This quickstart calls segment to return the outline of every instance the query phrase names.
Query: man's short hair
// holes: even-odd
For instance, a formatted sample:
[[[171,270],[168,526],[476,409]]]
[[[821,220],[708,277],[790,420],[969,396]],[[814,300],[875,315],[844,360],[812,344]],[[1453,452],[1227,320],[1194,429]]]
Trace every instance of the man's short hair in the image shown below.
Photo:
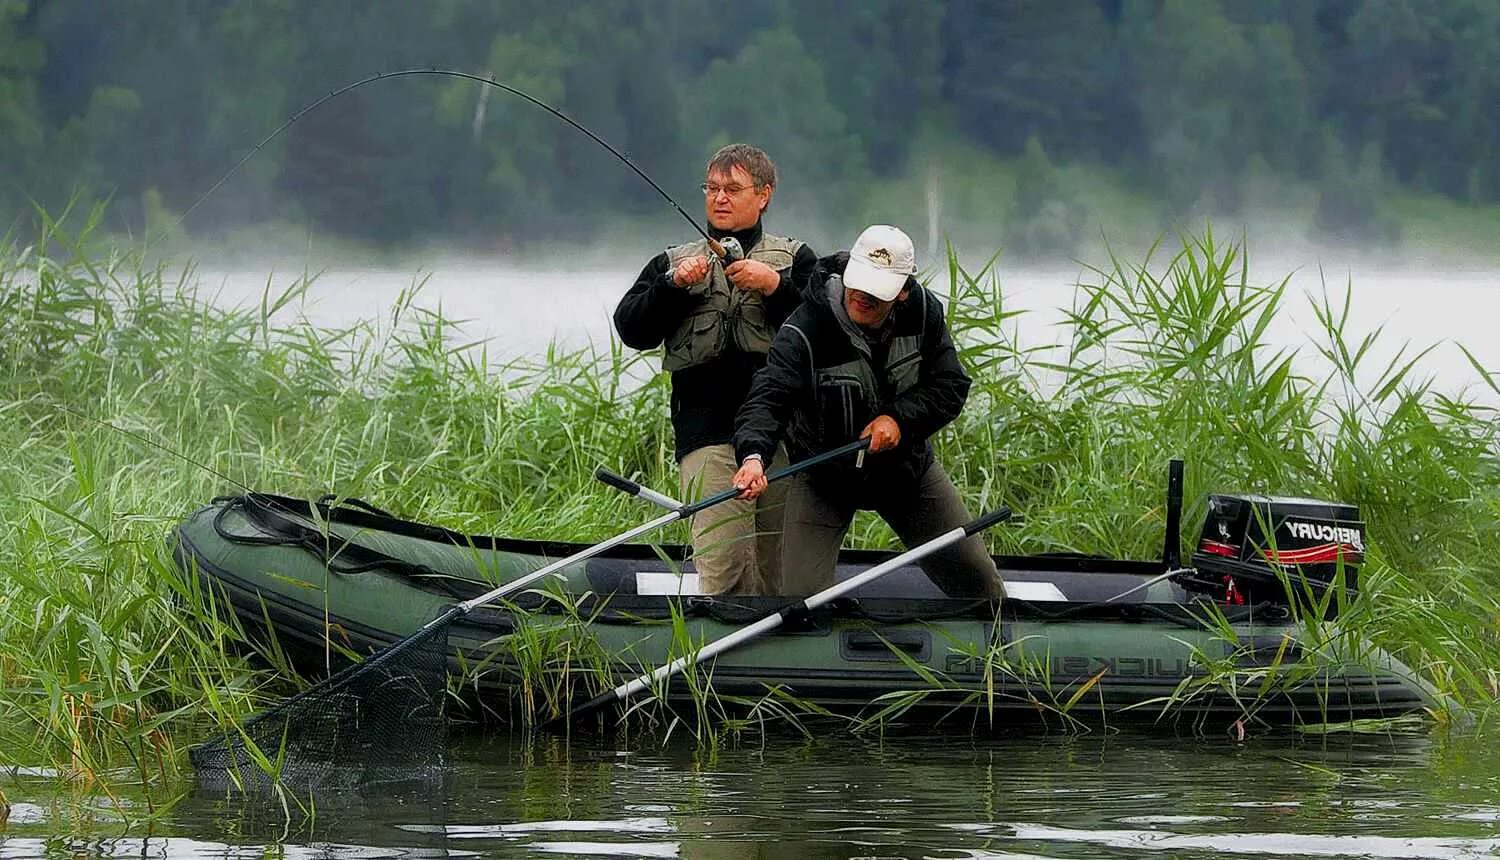
[[[711,173],[715,172],[730,173],[734,167],[739,167],[749,174],[757,187],[775,186],[777,179],[777,172],[774,164],[764,151],[752,145],[741,143],[735,143],[720,148],[710,159],[707,165],[707,172]]]

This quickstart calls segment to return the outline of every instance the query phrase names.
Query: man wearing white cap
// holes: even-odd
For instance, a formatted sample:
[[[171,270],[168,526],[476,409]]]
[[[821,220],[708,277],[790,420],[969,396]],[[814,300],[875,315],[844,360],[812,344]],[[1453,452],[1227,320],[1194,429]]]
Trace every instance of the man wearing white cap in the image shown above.
[[[805,597],[833,584],[838,551],[858,509],[875,509],[908,546],[918,545],[971,519],[954,485],[934,456],[928,439],[961,413],[971,382],[958,361],[941,302],[915,280],[915,254],[910,238],[896,227],[875,224],[862,232],[849,252],[819,259],[801,306],[784,323],[772,341],[766,365],[755,375],[748,398],[737,415],[733,444],[741,464],[733,481],[751,499],[766,490],[765,474],[779,442],[784,442],[793,462],[858,438],[870,437],[869,456],[860,464],[829,464],[789,479],[782,546],[782,574],[785,594]],[[935,584],[949,596],[1003,598],[1003,584],[982,539],[976,535],[926,557],[920,564]]]

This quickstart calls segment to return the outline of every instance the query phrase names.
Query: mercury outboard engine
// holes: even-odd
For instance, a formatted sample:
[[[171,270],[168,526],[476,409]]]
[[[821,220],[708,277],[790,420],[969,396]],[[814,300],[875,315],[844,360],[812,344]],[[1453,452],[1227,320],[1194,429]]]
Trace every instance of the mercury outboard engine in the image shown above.
[[[1187,590],[1211,593],[1229,603],[1273,602],[1311,608],[1337,583],[1345,590],[1344,598],[1351,601],[1357,593],[1357,573],[1365,552],[1365,525],[1356,506],[1303,498],[1210,494],[1207,517],[1189,569],[1175,579]],[[1338,596],[1328,602],[1328,615],[1337,612]]]

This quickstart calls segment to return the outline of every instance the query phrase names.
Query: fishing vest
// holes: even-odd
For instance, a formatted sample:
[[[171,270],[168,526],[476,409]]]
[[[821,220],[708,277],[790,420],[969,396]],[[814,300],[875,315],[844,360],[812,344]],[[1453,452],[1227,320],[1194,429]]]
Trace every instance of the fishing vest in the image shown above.
[[[927,293],[917,289],[912,297],[913,310],[922,322],[916,333],[891,336],[883,363],[876,367],[869,346],[861,334],[846,329],[835,317],[833,324],[849,338],[850,350],[838,349],[839,353],[854,352],[852,359],[821,367],[812,339],[792,322],[786,326],[804,341],[809,354],[814,397],[810,406],[797,410],[792,419],[793,435],[820,440],[816,448],[820,449],[852,441],[877,415],[889,413],[895,401],[919,382],[922,362],[921,347],[925,331]],[[841,278],[830,278],[830,292],[842,296]]]
[[[668,248],[669,271],[688,258],[705,255],[711,260],[708,274],[703,281],[682,288],[700,298],[682,322],[665,340],[663,369],[675,371],[705,363],[721,355],[731,346],[747,353],[767,354],[773,336],[761,294],[736,288],[725,277],[722,261],[709,248],[707,240],[700,240]],[[802,242],[763,233],[760,242],[747,252],[747,257],[766,264],[779,273],[789,269]]]

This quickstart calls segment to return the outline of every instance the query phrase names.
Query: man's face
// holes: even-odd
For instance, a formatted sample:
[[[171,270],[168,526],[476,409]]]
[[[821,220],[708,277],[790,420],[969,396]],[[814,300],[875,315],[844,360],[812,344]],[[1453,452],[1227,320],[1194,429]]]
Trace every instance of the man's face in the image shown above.
[[[846,287],[844,291],[844,307],[850,318],[856,324],[865,328],[874,329],[882,325],[895,305],[897,300],[883,301],[867,293]]]
[[[705,193],[705,212],[708,223],[717,230],[736,231],[750,228],[758,222],[762,212],[769,203],[773,189],[769,186],[756,187],[751,176],[741,166],[735,166],[729,171],[709,171],[705,181],[708,189]]]

